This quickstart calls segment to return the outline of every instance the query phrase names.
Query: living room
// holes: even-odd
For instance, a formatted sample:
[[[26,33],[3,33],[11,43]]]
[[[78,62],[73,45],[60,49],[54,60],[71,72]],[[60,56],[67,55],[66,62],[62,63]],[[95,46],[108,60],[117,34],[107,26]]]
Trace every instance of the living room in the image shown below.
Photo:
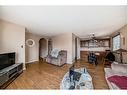
[[[127,52],[126,54],[127,48],[127,7],[125,6],[0,6],[1,15],[0,18],[0,44],[1,64],[6,63],[5,56],[13,55],[13,60],[12,67],[3,65],[0,65],[1,71],[1,88],[8,89],[63,89],[88,89],[86,90],[95,89],[127,89],[127,87],[124,87],[120,85],[115,85],[111,82],[109,82],[114,74],[120,75],[124,76],[126,82],[126,74]],[[68,83],[67,76],[69,80],[69,78],[71,69],[75,69],[76,75],[76,81],[71,81],[72,83]],[[115,58],[107,62],[105,59],[107,51],[111,53]],[[3,77],[4,73],[9,82],[3,81]],[[11,70],[16,66],[16,70],[11,74]],[[16,72],[16,76],[13,80],[11,79]],[[123,72],[120,72],[114,68],[118,68]],[[81,77],[77,80],[82,83],[76,82],[79,75]],[[15,65],[16,62],[20,65]],[[81,74],[78,72],[84,72]],[[9,79],[8,74],[10,74]],[[74,70],[71,71],[74,73]],[[21,68],[18,67],[21,66]]]

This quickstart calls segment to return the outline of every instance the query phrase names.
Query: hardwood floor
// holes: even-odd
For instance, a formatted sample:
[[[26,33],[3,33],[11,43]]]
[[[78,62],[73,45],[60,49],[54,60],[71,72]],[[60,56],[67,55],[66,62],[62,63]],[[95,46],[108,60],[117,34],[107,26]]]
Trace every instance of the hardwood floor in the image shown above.
[[[59,67],[43,62],[39,61],[41,62],[37,62],[25,65],[27,66],[27,69],[18,77],[5,89],[59,89],[60,85],[60,83],[65,73],[68,71],[69,65],[66,64],[61,67]],[[76,63],[75,64],[76,68],[85,67],[86,67],[91,76],[92,76],[93,80],[94,89],[108,89],[108,86],[105,80],[104,75],[103,66],[100,62],[95,68],[95,66],[85,62],[82,60],[80,60]]]

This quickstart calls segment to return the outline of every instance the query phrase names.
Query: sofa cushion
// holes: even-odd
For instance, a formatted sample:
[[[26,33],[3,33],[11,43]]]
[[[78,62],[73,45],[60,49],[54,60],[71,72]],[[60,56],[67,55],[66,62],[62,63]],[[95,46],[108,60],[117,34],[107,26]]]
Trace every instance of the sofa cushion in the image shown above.
[[[53,57],[57,58],[59,54],[59,51],[61,51],[57,49],[53,49],[51,52],[51,57]]]
[[[127,64],[111,64],[111,67],[114,72],[120,72],[126,74],[127,74]]]
[[[107,78],[108,80],[116,85],[121,89],[127,89],[127,77],[125,76],[121,76],[115,75]]]

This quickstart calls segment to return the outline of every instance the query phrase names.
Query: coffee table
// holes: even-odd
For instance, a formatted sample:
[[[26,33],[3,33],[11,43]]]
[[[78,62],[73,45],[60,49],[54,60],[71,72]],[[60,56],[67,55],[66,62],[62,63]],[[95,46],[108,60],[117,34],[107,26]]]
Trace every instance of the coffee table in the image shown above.
[[[84,90],[82,89],[86,89],[90,90],[88,89],[93,89],[92,77],[91,77],[89,73],[88,73],[86,68],[77,68],[79,69],[75,69],[75,71],[81,73],[81,76],[78,82],[76,80],[75,83],[75,89],[79,89]],[[69,72],[67,72],[64,76],[60,84],[60,89],[63,90],[69,90],[69,89],[72,84],[70,81],[69,74]]]

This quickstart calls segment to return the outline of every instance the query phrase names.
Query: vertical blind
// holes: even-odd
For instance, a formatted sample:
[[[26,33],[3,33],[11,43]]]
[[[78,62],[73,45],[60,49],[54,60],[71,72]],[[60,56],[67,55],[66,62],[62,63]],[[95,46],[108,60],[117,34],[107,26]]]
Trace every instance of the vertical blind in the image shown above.
[[[120,35],[116,35],[118,36],[113,37],[113,51],[120,49]]]

